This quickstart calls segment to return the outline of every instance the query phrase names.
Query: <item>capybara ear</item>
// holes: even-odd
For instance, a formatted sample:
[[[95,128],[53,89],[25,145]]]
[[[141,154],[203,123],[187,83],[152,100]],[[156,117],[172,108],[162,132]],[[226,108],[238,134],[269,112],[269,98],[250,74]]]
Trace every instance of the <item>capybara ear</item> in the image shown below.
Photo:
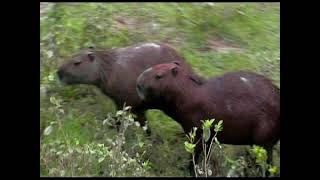
[[[178,67],[173,67],[172,69],[171,67],[171,72],[173,76],[176,76],[178,72]]]
[[[93,52],[89,52],[88,55],[89,58],[92,62],[95,58],[95,54]]]
[[[180,62],[176,61],[173,61],[173,63],[180,66]]]

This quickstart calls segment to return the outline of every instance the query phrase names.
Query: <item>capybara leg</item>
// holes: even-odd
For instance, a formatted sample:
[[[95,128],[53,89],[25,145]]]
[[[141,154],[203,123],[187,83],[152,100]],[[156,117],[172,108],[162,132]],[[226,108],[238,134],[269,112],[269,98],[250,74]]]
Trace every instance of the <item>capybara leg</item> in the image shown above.
[[[140,124],[141,128],[142,127],[146,125],[146,119],[144,113],[141,113],[137,114],[137,119],[136,119]]]
[[[270,145],[268,146],[263,147],[266,149],[267,153],[267,164],[271,165],[272,167],[273,163],[273,146]],[[270,171],[269,173],[268,169],[267,167],[265,174],[266,172],[266,177],[269,177],[270,175]]]
[[[196,176],[194,171],[194,167],[192,159],[191,158],[188,166],[188,167],[190,174],[190,176],[195,177]]]
[[[152,135],[151,134],[151,132],[147,124],[147,120],[145,114],[145,112],[140,112],[142,113],[137,113],[137,120],[140,124],[141,128],[142,127],[148,128],[145,130],[145,132],[147,135],[148,136]]]
[[[117,132],[121,131],[120,130],[121,122],[116,122],[116,124],[115,124]]]

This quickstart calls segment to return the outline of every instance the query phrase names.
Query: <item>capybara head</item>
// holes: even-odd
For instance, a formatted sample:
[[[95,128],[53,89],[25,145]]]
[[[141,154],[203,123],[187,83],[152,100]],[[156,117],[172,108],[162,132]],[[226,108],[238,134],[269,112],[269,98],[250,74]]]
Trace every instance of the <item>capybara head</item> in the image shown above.
[[[139,97],[143,100],[157,99],[162,97],[162,94],[167,93],[164,91],[169,90],[167,86],[172,85],[176,85],[176,82],[180,73],[180,71],[184,71],[181,67],[179,62],[175,61],[171,63],[159,64],[154,66],[148,69],[141,73],[137,79],[136,87]]]
[[[58,76],[61,81],[67,84],[97,84],[100,78],[99,73],[99,63],[98,61],[100,57],[96,54],[95,50],[91,47],[89,48],[80,52],[72,56],[71,60],[68,61],[59,68],[58,72]]]

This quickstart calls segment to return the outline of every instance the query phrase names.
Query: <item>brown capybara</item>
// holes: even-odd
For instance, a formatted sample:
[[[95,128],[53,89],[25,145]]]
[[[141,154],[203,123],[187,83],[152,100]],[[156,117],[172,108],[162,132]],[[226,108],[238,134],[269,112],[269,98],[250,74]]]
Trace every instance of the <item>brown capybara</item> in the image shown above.
[[[67,84],[85,84],[94,85],[101,89],[103,93],[112,99],[118,108],[123,108],[124,103],[129,106],[132,106],[132,112],[136,114],[137,116],[136,120],[139,121],[142,126],[144,126],[146,121],[145,112],[151,105],[140,100],[135,89],[136,85],[136,79],[141,72],[150,67],[157,64],[173,61],[179,61],[187,69],[191,71],[191,67],[186,62],[183,57],[178,54],[175,49],[164,43],[141,43],[132,46],[102,51],[95,50],[94,48],[89,48],[78,53],[72,56],[71,60],[62,65],[57,72],[60,80]]]
[[[156,103],[158,109],[162,110],[169,116],[178,122],[183,128],[185,133],[189,133],[193,127],[199,127],[196,142],[201,136],[201,120],[212,119],[223,120],[223,130],[217,137],[220,142],[225,144],[242,145],[259,145],[267,149],[268,155],[268,162],[271,163],[272,159],[272,148],[280,138],[280,90],[268,79],[260,75],[250,72],[241,71],[228,73],[219,77],[203,80],[190,74],[181,67],[179,62],[168,63],[156,65],[144,71],[137,79],[137,92],[143,101]],[[196,160],[202,148],[199,142],[196,151]]]

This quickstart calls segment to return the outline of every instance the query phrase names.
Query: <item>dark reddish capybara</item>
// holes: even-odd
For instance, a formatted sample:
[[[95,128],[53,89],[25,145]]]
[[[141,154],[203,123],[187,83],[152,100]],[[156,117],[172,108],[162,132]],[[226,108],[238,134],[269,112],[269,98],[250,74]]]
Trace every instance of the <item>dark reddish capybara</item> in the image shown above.
[[[259,145],[267,149],[268,155],[268,162],[271,163],[272,159],[272,148],[280,138],[280,90],[268,79],[260,75],[250,72],[241,71],[228,73],[218,77],[204,80],[188,73],[183,67],[179,66],[179,62],[171,62],[173,63],[160,64],[152,67],[144,71],[137,79],[137,92],[143,101],[157,103],[158,109],[162,110],[180,124],[186,133],[190,132],[194,126],[199,128],[196,141],[201,137],[201,120],[212,119],[223,120],[223,130],[217,137],[220,142],[225,144],[240,145]],[[198,143],[196,150],[196,159],[198,159],[198,155],[202,149],[201,143]]]
[[[75,55],[67,62],[60,67],[57,73],[61,81],[67,84],[85,84],[94,85],[101,89],[103,93],[112,99],[116,103],[117,108],[121,108],[125,104],[132,107],[132,112],[136,114],[137,116],[136,120],[139,121],[142,126],[144,126],[146,121],[145,112],[151,105],[140,100],[135,89],[136,85],[136,79],[141,72],[150,67],[157,64],[173,61],[179,61],[187,69],[191,71],[191,67],[186,62],[183,57],[179,55],[175,49],[164,43],[141,43],[129,47],[100,51],[90,48],[83,50]]]

